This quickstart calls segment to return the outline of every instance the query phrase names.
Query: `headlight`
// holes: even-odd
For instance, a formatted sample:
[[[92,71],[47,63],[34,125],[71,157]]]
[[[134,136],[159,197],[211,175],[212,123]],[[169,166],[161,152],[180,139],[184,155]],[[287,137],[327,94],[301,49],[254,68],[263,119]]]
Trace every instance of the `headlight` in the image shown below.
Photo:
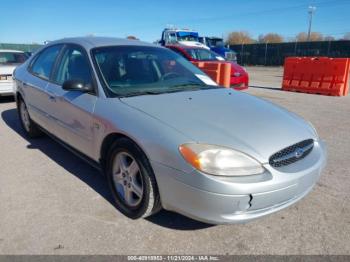
[[[242,176],[260,174],[264,172],[264,169],[261,164],[254,159],[245,154],[228,148],[212,145],[190,143],[192,144],[185,144],[180,146],[179,150],[184,159],[195,168],[201,171],[212,175],[225,176]]]
[[[237,77],[241,76],[241,73],[239,72],[235,72],[234,71],[233,76]]]

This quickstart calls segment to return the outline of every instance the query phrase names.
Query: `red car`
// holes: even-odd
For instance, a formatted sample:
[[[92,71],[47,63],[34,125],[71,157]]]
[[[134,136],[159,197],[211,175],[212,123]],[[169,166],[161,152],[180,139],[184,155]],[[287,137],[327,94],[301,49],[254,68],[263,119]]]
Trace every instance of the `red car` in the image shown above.
[[[247,89],[248,87],[249,78],[248,74],[245,69],[236,63],[235,62],[227,61],[222,57],[214,52],[204,48],[196,47],[192,46],[174,45],[167,45],[166,47],[172,50],[186,58],[187,60],[195,62],[202,61],[223,61],[231,63],[231,87],[237,90]]]

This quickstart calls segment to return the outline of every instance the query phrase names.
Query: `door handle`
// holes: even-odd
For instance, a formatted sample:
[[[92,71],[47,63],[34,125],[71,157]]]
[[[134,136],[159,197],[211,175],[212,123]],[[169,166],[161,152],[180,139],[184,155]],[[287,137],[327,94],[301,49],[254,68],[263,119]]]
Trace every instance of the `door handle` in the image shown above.
[[[49,100],[53,102],[56,102],[56,97],[52,95],[49,95]]]

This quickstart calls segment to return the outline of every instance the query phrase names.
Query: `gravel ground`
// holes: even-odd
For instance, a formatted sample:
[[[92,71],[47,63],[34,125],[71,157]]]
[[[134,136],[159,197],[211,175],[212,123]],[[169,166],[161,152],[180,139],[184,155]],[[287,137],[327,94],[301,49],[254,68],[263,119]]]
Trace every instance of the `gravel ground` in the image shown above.
[[[321,137],[327,142],[329,153],[328,165],[319,182],[308,196],[296,204],[282,211],[247,224],[214,226],[201,223],[171,212],[163,211],[154,217],[133,221],[120,214],[111,203],[111,198],[104,178],[96,171],[74,155],[47,137],[36,140],[29,140],[25,138],[19,124],[13,100],[0,98],[0,144],[1,148],[0,171],[0,254],[350,254],[350,165],[349,161],[350,157],[350,97],[334,97],[286,92],[280,91],[282,68],[248,67],[252,87],[246,92],[281,105],[311,121],[317,129]]]

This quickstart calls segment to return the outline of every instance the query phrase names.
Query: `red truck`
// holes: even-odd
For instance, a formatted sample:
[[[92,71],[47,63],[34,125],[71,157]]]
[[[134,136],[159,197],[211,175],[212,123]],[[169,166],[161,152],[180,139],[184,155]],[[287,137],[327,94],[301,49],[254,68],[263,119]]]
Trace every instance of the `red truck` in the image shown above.
[[[248,89],[249,78],[248,74],[245,69],[236,63],[231,61],[226,61],[223,57],[216,53],[207,49],[199,47],[179,45],[166,45],[166,47],[181,55],[185,58],[190,61],[196,62],[203,61],[214,61],[231,62],[231,79],[230,81],[231,87],[237,90]]]

